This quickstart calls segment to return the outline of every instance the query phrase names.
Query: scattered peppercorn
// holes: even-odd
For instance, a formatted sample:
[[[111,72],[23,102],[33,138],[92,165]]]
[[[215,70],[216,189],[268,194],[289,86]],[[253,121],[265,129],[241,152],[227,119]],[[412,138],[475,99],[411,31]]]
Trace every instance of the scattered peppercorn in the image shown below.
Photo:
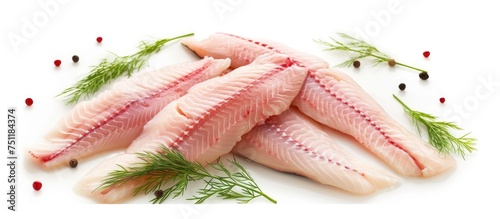
[[[353,63],[353,65],[355,68],[359,68],[360,66],[360,61],[359,60],[355,60]]]
[[[428,73],[424,71],[425,72],[421,72],[419,75],[420,79],[425,80],[427,80],[429,77]]]
[[[423,51],[423,55],[426,59],[427,58],[430,56],[430,52],[429,51],[425,51],[424,53]]]
[[[164,191],[160,189],[161,190],[156,190],[154,193],[154,194],[156,197],[157,198],[161,198],[163,196],[164,192]]]
[[[396,61],[393,59],[389,59],[388,62],[389,66],[393,67],[394,66],[396,65]]]
[[[27,98],[25,99],[25,103],[27,106],[31,106],[33,103],[33,99],[31,98]]]
[[[407,86],[403,83],[400,83],[399,86],[398,86],[401,91],[404,91],[406,87]]]
[[[79,57],[77,55],[73,55],[72,58],[73,62],[76,63],[79,61]]]
[[[42,183],[39,181],[34,181],[32,185],[33,189],[37,191],[39,191],[42,187]]]
[[[442,97],[439,99],[440,103],[444,103],[445,101],[445,99],[446,98]]]
[[[103,39],[102,37],[97,37],[96,40],[98,43],[101,43]]]
[[[69,162],[69,166],[73,168],[77,167],[78,163],[79,162],[75,159],[71,159]]]
[[[54,63],[55,66],[58,67],[61,65],[61,60],[55,60]]]

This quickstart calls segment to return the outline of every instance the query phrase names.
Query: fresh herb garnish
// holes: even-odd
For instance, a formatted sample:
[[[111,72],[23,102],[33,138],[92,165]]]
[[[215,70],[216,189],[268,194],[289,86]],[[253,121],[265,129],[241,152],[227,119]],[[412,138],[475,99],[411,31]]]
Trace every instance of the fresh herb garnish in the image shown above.
[[[477,139],[473,138],[467,137],[470,133],[468,133],[459,137],[455,137],[449,130],[451,129],[456,130],[463,130],[459,127],[453,122],[437,121],[437,117],[430,114],[425,113],[417,111],[411,109],[397,97],[394,95],[392,96],[403,106],[405,111],[411,118],[413,123],[417,129],[420,136],[421,134],[421,126],[425,127],[427,131],[430,144],[437,148],[441,152],[448,153],[455,153],[461,155],[464,159],[466,151],[470,153],[477,149],[474,147]]]
[[[123,75],[130,77],[133,72],[142,68],[151,54],[159,52],[163,45],[174,40],[194,35],[192,32],[188,34],[182,35],[171,38],[164,38],[151,43],[146,42],[142,42],[139,47],[139,51],[131,55],[123,56],[116,56],[111,62],[107,59],[102,59],[100,63],[91,70],[87,76],[79,81],[73,86],[66,89],[61,93],[56,96],[66,96],[65,103],[71,105],[77,103],[81,98],[85,99],[90,97],[101,89],[105,85]]]
[[[219,158],[215,164],[209,164],[207,165],[222,175],[215,175],[211,173],[198,162],[191,162],[185,159],[181,153],[176,150],[171,150],[161,145],[159,152],[146,152],[138,153],[138,157],[144,162],[136,163],[128,167],[120,166],[120,169],[110,172],[97,189],[123,185],[124,183],[141,178],[144,179],[143,183],[134,189],[134,195],[143,192],[146,194],[155,193],[157,196],[150,201],[153,203],[162,203],[170,197],[175,198],[183,195],[187,187],[189,182],[203,180],[206,184],[204,188],[198,190],[195,196],[188,199],[196,201],[196,204],[202,203],[209,198],[213,196],[217,196],[223,199],[229,199],[236,200],[240,203],[247,203],[252,200],[261,196],[267,199],[273,203],[277,203],[274,199],[263,193],[248,172],[238,163],[234,157],[229,162],[240,171],[233,173],[225,166]],[[162,188],[169,182],[173,184],[167,188]],[[163,191],[160,196],[158,191]]]
[[[339,67],[347,67],[353,65],[354,62],[360,59],[367,58],[371,58],[375,63],[377,65],[383,62],[387,62],[391,66],[397,65],[412,69],[421,72],[426,72],[425,70],[404,64],[395,60],[388,55],[380,51],[374,46],[362,40],[360,40],[343,33],[338,33],[339,36],[347,42],[342,42],[332,37],[330,37],[331,42],[321,40],[317,40],[317,42],[327,47],[326,50],[333,51],[337,50],[342,51],[352,52],[356,54],[347,60],[337,65]]]

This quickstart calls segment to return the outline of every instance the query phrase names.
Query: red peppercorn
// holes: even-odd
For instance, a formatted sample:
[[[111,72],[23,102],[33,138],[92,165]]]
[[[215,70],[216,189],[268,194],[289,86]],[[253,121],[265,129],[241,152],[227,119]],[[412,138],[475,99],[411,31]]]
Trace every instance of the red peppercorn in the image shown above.
[[[25,99],[25,103],[27,106],[31,106],[33,103],[33,99],[31,98],[27,98]]]
[[[97,37],[96,40],[98,43],[101,43],[103,39],[102,37]]]
[[[430,56],[430,52],[429,51],[425,51],[424,53],[423,51],[423,55],[426,59],[427,58]]]
[[[55,60],[54,63],[55,66],[58,67],[61,65],[61,60]]]
[[[445,99],[446,98],[442,97],[439,99],[440,103],[444,103],[445,101]]]
[[[42,183],[39,181],[34,181],[32,185],[33,189],[37,191],[39,191],[42,187]]]

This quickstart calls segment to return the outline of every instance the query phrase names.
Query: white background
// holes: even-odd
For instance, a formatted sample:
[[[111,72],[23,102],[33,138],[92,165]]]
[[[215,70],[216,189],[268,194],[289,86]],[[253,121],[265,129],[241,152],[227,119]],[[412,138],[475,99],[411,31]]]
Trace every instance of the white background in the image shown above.
[[[2,89],[1,108],[6,113],[8,107],[16,107],[18,121],[18,212],[9,215],[17,217],[21,215],[71,217],[77,215],[107,215],[126,214],[131,216],[147,214],[178,218],[236,217],[250,218],[258,215],[310,217],[388,216],[393,217],[452,216],[472,217],[483,215],[498,215],[494,208],[500,194],[498,174],[498,99],[500,91],[500,70],[497,63],[500,48],[498,27],[499,13],[493,1],[420,1],[398,0],[362,1],[260,1],[240,0],[172,1],[73,1],[37,0],[33,1],[1,1],[0,6],[0,55],[2,66],[0,85]],[[141,40],[152,40],[192,32],[201,39],[218,30],[243,36],[273,39],[323,58],[333,66],[348,58],[344,53],[327,53],[313,39],[326,39],[340,32],[361,36],[399,61],[428,70],[431,79],[422,82],[415,72],[402,68],[389,68],[384,64],[374,67],[364,60],[360,69],[344,68],[390,115],[409,129],[414,130],[401,108],[391,97],[395,93],[414,108],[457,123],[467,131],[478,140],[478,151],[466,156],[465,161],[457,156],[457,168],[451,172],[429,179],[404,178],[404,182],[398,187],[365,197],[354,196],[300,177],[276,172],[250,162],[241,161],[264,191],[277,200],[279,204],[274,206],[262,199],[256,200],[249,205],[228,205],[233,203],[215,199],[208,202],[222,205],[193,205],[181,198],[155,206],[147,204],[148,198],[139,197],[129,201],[129,205],[91,205],[92,201],[77,195],[72,191],[74,183],[107,154],[82,162],[77,168],[46,172],[25,161],[24,148],[35,143],[71,108],[65,106],[60,98],[53,97],[75,82],[102,58],[111,57],[110,52],[122,55],[132,54]],[[153,69],[169,64],[196,59],[191,53],[177,43],[173,43],[151,58],[148,68]],[[337,136],[340,142],[368,162],[381,168],[386,168],[351,139],[344,136]],[[7,191],[7,166],[2,166],[1,192]],[[41,191],[35,192],[30,185],[35,180],[41,180],[44,185]],[[35,99],[32,107],[26,107],[23,100],[28,97]],[[396,86],[402,82],[407,84],[406,92],[400,92]],[[71,55],[80,55],[80,63],[72,64]],[[56,69],[52,62],[56,59],[62,59],[62,66]],[[2,125],[1,137],[6,141],[6,125]],[[423,58],[422,53],[428,49],[432,55],[427,59]],[[439,104],[439,97],[446,97],[446,104]],[[95,40],[97,36],[105,38],[100,45]],[[1,158],[5,159],[7,151],[4,147]],[[54,3],[46,10],[44,5],[48,2]]]

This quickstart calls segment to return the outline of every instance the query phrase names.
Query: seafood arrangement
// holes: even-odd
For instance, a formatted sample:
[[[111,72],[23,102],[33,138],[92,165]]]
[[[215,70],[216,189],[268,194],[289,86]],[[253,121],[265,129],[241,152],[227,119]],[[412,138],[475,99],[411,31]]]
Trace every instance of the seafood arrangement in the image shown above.
[[[126,168],[142,160],[135,155],[142,152],[158,152],[160,145],[179,152],[189,161],[208,164],[229,153],[236,154],[278,171],[297,174],[318,182],[355,194],[373,194],[380,190],[396,186],[401,183],[400,177],[431,177],[445,172],[455,167],[454,157],[442,153],[395,121],[368,93],[349,76],[332,67],[324,60],[273,41],[249,39],[226,33],[216,33],[200,41],[190,38],[183,39],[182,44],[198,55],[200,60],[172,65],[154,71],[136,75],[115,84],[108,90],[91,99],[78,103],[38,145],[33,145],[28,152],[33,161],[48,170],[65,165],[72,160],[84,160],[99,153],[112,150],[123,150],[114,156],[105,159],[80,180],[75,189],[78,193],[101,203],[117,203],[133,197],[133,190],[146,179],[131,180],[116,186],[100,187],[110,172]],[[326,129],[347,134],[355,139],[373,155],[385,163],[394,173],[373,167],[351,154],[328,133]]]

